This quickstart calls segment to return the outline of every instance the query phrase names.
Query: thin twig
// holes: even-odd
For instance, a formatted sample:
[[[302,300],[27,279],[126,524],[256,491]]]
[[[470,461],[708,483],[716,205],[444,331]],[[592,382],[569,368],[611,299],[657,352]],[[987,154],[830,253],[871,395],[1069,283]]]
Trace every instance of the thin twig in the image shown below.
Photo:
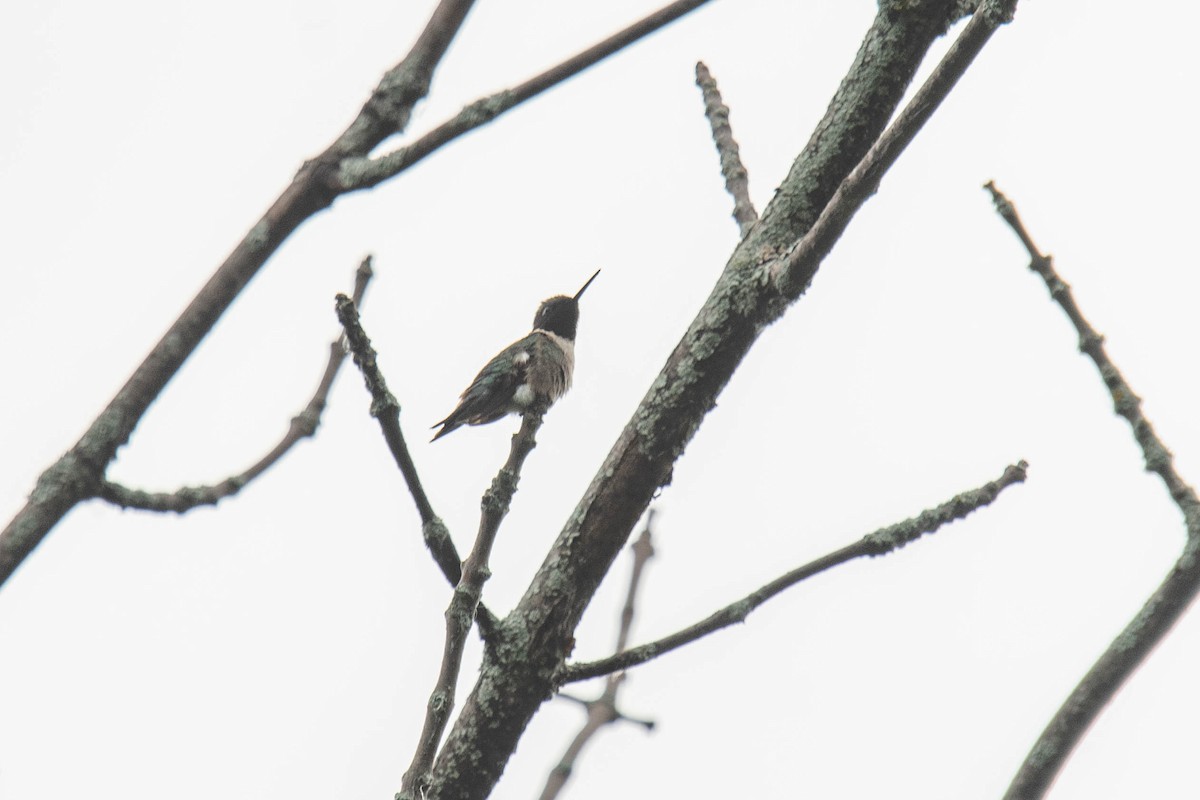
[[[982,0],[980,6],[933,72],[890,126],[885,130],[856,167],[842,182],[813,225],[786,256],[770,265],[771,277],[781,294],[788,298],[796,298],[804,291],[819,267],[862,204],[876,192],[883,177],[950,92],[996,30],[1011,19],[1016,0]]]
[[[631,547],[633,558],[630,581],[621,615],[617,640],[614,652],[622,652],[627,648],[636,608],[636,598],[645,566],[655,554],[652,540],[655,511],[652,507],[647,513],[646,523],[642,533]]]
[[[359,368],[372,398],[370,414],[377,419],[389,448],[402,474],[419,513],[423,526],[429,525],[436,517],[416,470],[399,425],[400,406],[388,388],[384,377],[378,366],[376,352],[363,328],[354,301],[342,294],[337,294],[335,303],[338,318],[342,325],[355,363]],[[459,568],[457,555],[436,549],[434,555],[439,564],[453,560],[453,568],[448,563],[442,566],[443,572],[452,572]]]
[[[594,701],[585,701],[560,692],[557,696],[582,704],[587,712],[587,720],[565,751],[559,762],[551,771],[539,800],[554,800],[565,786],[585,745],[604,726],[622,720],[641,725],[649,731],[653,730],[655,723],[650,720],[631,718],[617,708],[617,694],[626,677],[626,672],[620,671],[608,675],[603,693]],[[642,534],[631,547],[633,562],[629,585],[620,618],[615,654],[623,652],[627,646],[634,616],[636,598],[645,565],[654,554],[652,532],[654,509],[649,509]]]
[[[983,187],[990,192],[999,214],[1020,238],[1031,258],[1030,269],[1038,274],[1046,284],[1053,300],[1059,304],[1079,333],[1079,349],[1092,360],[1110,393],[1116,413],[1126,419],[1144,456],[1146,470],[1157,474],[1184,515],[1189,535],[1200,535],[1200,504],[1195,493],[1174,468],[1172,455],[1157,435],[1141,409],[1141,401],[1107,354],[1103,345],[1105,339],[1084,318],[1074,299],[1069,285],[1054,272],[1051,256],[1040,253],[1024,226],[1011,202],[990,181]]]
[[[455,693],[467,636],[471,628],[471,621],[477,614],[484,584],[490,576],[489,559],[501,523],[507,514],[518,485],[523,463],[536,444],[535,436],[542,424],[547,406],[536,405],[524,414],[521,427],[512,439],[509,457],[484,494],[481,503],[480,525],[472,550],[462,565],[462,576],[455,589],[445,614],[446,632],[442,662],[437,682],[428,702],[424,724],[411,765],[404,775],[397,800],[420,798],[424,794],[438,746],[455,703]]]
[[[561,83],[705,4],[711,0],[677,0],[610,37],[517,86],[477,100],[465,107],[456,115],[413,142],[382,156],[373,158],[362,157],[345,159],[340,166],[340,182],[345,191],[368,189],[407,169],[449,142],[490,122],[507,111]]]
[[[1159,475],[1183,516],[1188,537],[1179,560],[1145,605],[1082,679],[1044,730],[1014,778],[1005,797],[1009,800],[1031,800],[1044,796],[1084,733],[1118,690],[1170,630],[1200,590],[1200,499],[1174,468],[1172,456],[1142,412],[1140,399],[1105,352],[1102,336],[1084,318],[1067,283],[1054,271],[1051,257],[1040,253],[1009,200],[990,182],[984,186],[991,194],[999,214],[1020,238],[1031,258],[1030,269],[1038,274],[1079,333],[1079,349],[1093,361],[1112,398],[1115,412],[1127,420],[1143,455],[1146,470]]]
[[[377,354],[361,324],[355,304],[343,294],[336,297],[336,311],[355,363],[359,367],[372,398],[370,413],[376,418],[388,447],[401,472],[421,518],[423,539],[439,568],[452,586],[457,586],[462,576],[461,559],[444,523],[434,511],[426,494],[407,446],[399,422],[400,405],[387,387],[386,380],[378,366]],[[485,606],[480,605],[477,616],[482,635],[488,640],[499,622]]]
[[[301,440],[315,435],[333,383],[347,354],[339,338],[330,344],[330,354],[324,373],[314,394],[302,411],[291,419],[289,429],[277,445],[250,468],[217,484],[182,488],[172,492],[148,492],[127,487],[117,482],[106,480],[101,483],[97,493],[100,498],[123,508],[132,508],[145,511],[184,513],[202,505],[216,505],[220,500],[235,495],[286,455]],[[372,275],[371,256],[367,255],[356,270],[354,304],[360,305]]]
[[[560,684],[589,679],[646,662],[724,628],[744,621],[749,614],[765,602],[793,585],[833,567],[860,557],[885,555],[989,504],[1007,487],[1025,481],[1027,466],[1025,461],[1006,468],[1001,477],[978,488],[961,493],[944,504],[923,512],[918,516],[873,532],[854,543],[789,572],[695,624],[661,639],[597,661],[564,666],[558,675]]]
[[[695,68],[697,86],[701,89],[705,105],[705,113],[710,123],[714,142],[718,153],[726,188],[734,201],[733,217],[738,224],[741,236],[745,236],[758,219],[758,214],[749,196],[748,174],[740,158],[739,147],[733,136],[729,118],[730,110],[723,102],[717,83],[704,63],[698,61]]]

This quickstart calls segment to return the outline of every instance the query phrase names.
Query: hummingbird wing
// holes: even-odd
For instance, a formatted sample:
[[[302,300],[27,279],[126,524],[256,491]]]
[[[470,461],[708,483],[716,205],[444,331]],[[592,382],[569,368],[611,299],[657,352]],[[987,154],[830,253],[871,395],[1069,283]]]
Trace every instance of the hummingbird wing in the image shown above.
[[[486,364],[460,396],[460,401],[452,413],[432,427],[440,428],[431,441],[435,441],[465,424],[480,425],[496,421],[514,410],[513,399],[516,389],[526,382],[527,366],[530,360],[529,336],[502,350]]]

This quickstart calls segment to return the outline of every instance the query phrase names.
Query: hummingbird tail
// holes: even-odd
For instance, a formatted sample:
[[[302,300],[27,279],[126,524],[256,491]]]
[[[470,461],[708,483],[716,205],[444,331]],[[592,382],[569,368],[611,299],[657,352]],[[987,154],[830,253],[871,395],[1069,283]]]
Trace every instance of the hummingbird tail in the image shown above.
[[[430,429],[441,427],[429,442],[433,442],[461,427],[463,423],[449,417],[435,424]]]

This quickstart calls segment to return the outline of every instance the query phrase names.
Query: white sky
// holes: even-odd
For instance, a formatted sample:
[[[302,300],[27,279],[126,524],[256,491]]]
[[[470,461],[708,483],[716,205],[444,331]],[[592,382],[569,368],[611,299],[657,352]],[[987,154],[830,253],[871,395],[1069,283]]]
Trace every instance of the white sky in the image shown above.
[[[1115,3],[1022,2],[1015,23],[1001,31],[855,221],[798,307],[763,336],[698,434],[658,502],[657,540],[633,637],[641,643],[692,622],[781,572],[986,481],[1023,456],[1031,477],[985,511],[889,558],[845,567],[795,588],[735,628],[633,671],[622,698],[627,712],[659,721],[653,736],[628,726],[606,729],[585,754],[567,797],[997,798],[1059,702],[1166,573],[1183,543],[1180,517],[1111,408],[1098,377],[979,185],[994,177],[1057,263],[1190,481],[1200,480],[1196,216],[1194,4],[1174,2],[1140,14]],[[575,389],[550,413],[497,546],[486,601],[503,612],[519,597],[584,487],[718,275],[737,237],[691,70],[703,58],[719,80],[761,210],[825,108],[875,10],[872,2],[719,2],[452,146],[380,190],[342,200],[290,239],[155,405],[109,474],[149,490],[216,481],[258,459],[308,399],[336,330],[331,304],[364,253],[375,253],[378,275],[363,309],[431,498],[465,552],[477,521],[478,497],[503,459],[516,419],[424,443],[483,360],[526,330],[537,302],[605,270],[583,301]],[[74,510],[0,592],[0,796],[7,800],[194,798],[391,798],[408,763],[438,663],[448,589],[422,547],[415,513],[378,433],[358,374],[343,371],[320,433],[237,499],[178,518],[119,511],[96,502]],[[15,513],[41,470],[68,448],[296,169],[338,134],[423,25],[432,2],[114,3],[18,3],[0,30],[0,243],[4,400],[0,423],[0,517]],[[1194,797],[1200,623],[1189,615],[1093,729],[1052,794],[1053,798]],[[411,129],[420,134],[478,96],[518,82],[655,8],[658,0],[483,3],[470,16]],[[494,797],[533,797],[583,718],[576,705],[556,701],[539,712]],[[629,565],[624,554],[577,633],[581,659],[607,654]],[[472,685],[479,652],[473,639],[459,697]]]

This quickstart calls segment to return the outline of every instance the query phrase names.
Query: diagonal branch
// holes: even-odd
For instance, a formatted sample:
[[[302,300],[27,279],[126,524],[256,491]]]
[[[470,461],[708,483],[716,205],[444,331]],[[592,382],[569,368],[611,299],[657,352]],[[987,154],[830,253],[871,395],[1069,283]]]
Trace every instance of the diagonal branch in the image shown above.
[[[333,383],[345,358],[346,352],[339,339],[331,343],[329,359],[325,371],[313,396],[303,410],[292,419],[288,431],[275,447],[250,468],[217,484],[197,487],[186,487],[170,493],[153,493],[131,489],[114,481],[103,480],[98,491],[98,497],[123,508],[132,508],[150,511],[184,513],[202,505],[215,505],[221,500],[239,493],[243,488],[280,460],[301,440],[315,435]],[[357,269],[353,302],[360,305],[372,275],[371,256],[367,255]]]
[[[356,365],[360,368],[367,388],[372,397],[370,413],[378,421],[387,444],[401,472],[419,513],[424,527],[437,521],[437,517],[425,492],[405,441],[399,423],[400,405],[388,388],[384,377],[378,366],[377,354],[363,328],[354,302],[342,293],[336,296],[336,310]],[[431,546],[435,559],[449,578],[451,573],[458,569],[458,555]],[[457,576],[450,581],[457,584]]]
[[[1183,514],[1189,535],[1200,536],[1200,503],[1193,489],[1185,483],[1174,467],[1172,455],[1157,435],[1141,409],[1141,401],[1109,357],[1104,347],[1104,339],[1086,320],[1075,301],[1069,286],[1054,270],[1051,257],[1040,253],[1021,221],[1012,203],[990,181],[984,186],[991,194],[998,213],[1020,238],[1031,258],[1030,269],[1038,274],[1046,284],[1053,300],[1059,304],[1079,334],[1079,349],[1092,360],[1110,393],[1116,413],[1126,419],[1144,456],[1146,470],[1158,474]]]
[[[1146,469],[1159,475],[1183,515],[1187,537],[1183,552],[1171,571],[1134,618],[1085,675],[1044,730],[1013,779],[1005,800],[1031,800],[1044,796],[1080,740],[1118,690],[1171,629],[1200,591],[1200,503],[1194,490],[1184,482],[1173,466],[1172,456],[1142,412],[1139,398],[1104,350],[1103,339],[1083,316],[1068,286],[1054,270],[1051,257],[1040,253],[1011,203],[990,181],[985,187],[991,194],[999,214],[1020,238],[1030,256],[1030,269],[1038,274],[1079,333],[1079,349],[1093,361],[1112,398],[1115,411],[1127,420],[1144,457]]]
[[[762,331],[786,312],[798,294],[782,294],[771,281],[770,264],[804,236],[847,175],[855,168],[887,125],[932,43],[968,7],[953,0],[882,0],[856,56],[817,127],[758,222],[736,246],[722,274],[618,438],[521,599],[504,621],[505,636],[526,646],[496,648],[485,656],[480,676],[439,753],[429,789],[430,800],[485,797],[493,788],[529,721],[552,691],[583,611],[654,495],[672,480],[673,467]],[[981,13],[1002,16],[1011,11],[1016,0],[992,0]]]
[[[41,474],[28,501],[0,534],[0,584],[6,581],[53,527],[79,502],[95,497],[117,450],[127,442],[148,408],[275,250],[305,221],[330,205],[340,191],[332,177],[332,165],[349,155],[365,155],[388,136],[404,126],[414,105],[427,94],[430,78],[472,5],[474,0],[441,0],[408,56],[388,74],[359,116],[321,155],[305,164],[290,184],[238,244],[75,445]]]
[[[434,72],[462,25],[475,0],[441,0],[433,12],[426,26],[404,59],[383,75],[379,83],[348,130],[338,141],[351,146],[340,152],[348,154],[367,153],[391,134],[403,132],[406,128],[414,108],[429,93]]]
[[[581,703],[587,712],[587,719],[547,778],[540,800],[554,800],[565,786],[584,747],[602,727],[624,719],[641,725],[649,731],[654,729],[653,721],[632,719],[617,709],[617,694],[626,677],[624,672],[615,672],[608,675],[603,692],[595,701],[583,701],[562,693],[557,695]],[[652,531],[654,512],[652,507],[647,513],[646,523],[642,533],[632,546],[633,564],[625,602],[622,610],[615,653],[620,655],[627,647],[635,610],[635,602],[645,565],[654,554]]]
[[[399,421],[400,405],[387,387],[387,383],[377,363],[376,352],[361,324],[355,304],[343,294],[336,297],[336,311],[355,363],[359,367],[372,398],[370,413],[376,418],[388,447],[402,474],[422,521],[422,534],[426,545],[440,569],[452,586],[458,585],[462,576],[461,559],[444,523],[435,513],[425,492],[403,435]],[[477,616],[481,631],[485,638],[489,637],[498,623],[496,617],[484,606],[480,605]]]
[[[374,158],[365,157],[348,159],[341,164],[341,182],[346,191],[370,188],[407,169],[451,141],[490,122],[513,108],[563,82],[705,4],[711,0],[677,0],[623,30],[517,86],[477,100],[464,108],[456,115],[413,142],[385,155]]]
[[[730,110],[723,102],[717,83],[704,63],[698,61],[695,68],[697,86],[701,89],[705,104],[705,113],[710,123],[713,137],[718,153],[727,191],[734,200],[733,216],[743,238],[758,219],[758,214],[749,196],[748,174],[740,158],[739,147],[733,136],[729,118]]]
[[[752,611],[783,591],[806,579],[839,565],[861,557],[886,555],[951,522],[961,519],[994,501],[1005,488],[1025,480],[1027,464],[1023,461],[1006,468],[1001,477],[978,488],[961,493],[945,503],[914,517],[871,533],[854,543],[789,572],[695,624],[654,642],[636,647],[608,658],[586,663],[564,666],[559,677],[561,683],[568,683],[593,678],[649,661],[719,630],[744,621]]]
[[[472,550],[462,565],[462,575],[445,613],[446,633],[442,662],[437,682],[428,702],[425,721],[411,765],[403,777],[397,800],[414,800],[425,795],[429,782],[429,775],[439,744],[455,702],[455,692],[467,636],[479,608],[483,587],[490,576],[489,559],[501,523],[508,512],[518,485],[523,463],[536,444],[535,436],[542,424],[547,406],[535,406],[524,414],[521,427],[512,439],[509,457],[482,498],[480,527]]]
[[[771,267],[772,278],[783,295],[795,299],[806,289],[824,259],[845,230],[858,209],[876,192],[883,177],[948,95],[997,29],[1010,20],[1015,2],[995,2],[980,0],[980,6],[936,68],[893,123],[879,138],[851,173],[842,182],[815,222],[786,257]]]

